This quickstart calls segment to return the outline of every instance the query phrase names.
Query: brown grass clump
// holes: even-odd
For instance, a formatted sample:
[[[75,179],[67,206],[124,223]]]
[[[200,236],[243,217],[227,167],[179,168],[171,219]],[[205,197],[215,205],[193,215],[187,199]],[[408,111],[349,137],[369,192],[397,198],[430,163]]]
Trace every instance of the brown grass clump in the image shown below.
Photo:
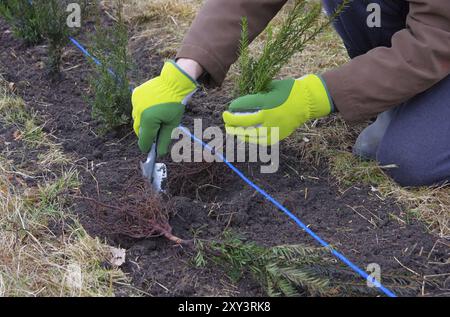
[[[135,26],[136,31],[130,41],[132,45],[138,43],[145,43],[146,39],[152,39],[152,51],[165,58],[173,58],[183,38],[185,32],[188,28],[203,0],[133,0],[125,2],[125,15],[130,23]],[[135,52],[143,48],[139,44],[134,49]]]
[[[52,162],[52,172],[48,170],[50,166],[37,163],[31,158],[25,162],[17,161],[16,157],[29,157],[30,152],[40,150],[45,154],[45,148],[51,148],[50,140],[34,121],[34,117],[28,114],[21,99],[11,94],[6,83],[0,77],[0,125],[17,130],[15,141],[7,147],[0,147],[0,297],[23,296],[114,296],[116,284],[128,285],[127,278],[117,267],[107,268],[101,265],[111,260],[112,250],[98,239],[90,237],[71,212],[67,193],[76,191],[79,185],[78,173],[65,163],[69,160],[61,155],[61,160]],[[2,134],[0,138],[9,137]]]
[[[127,10],[126,13],[131,20],[140,24],[148,22],[163,21],[170,22],[176,25],[182,21],[192,20],[196,13],[196,8],[198,8],[200,1],[184,0],[157,0],[153,1],[139,0],[128,1],[126,6]]]
[[[449,239],[450,237],[450,186],[420,187],[422,188],[411,189],[403,188],[395,184],[392,182],[385,182],[378,187],[378,189],[382,195],[392,197],[405,207],[406,211],[404,214],[404,218],[406,222],[412,219],[418,219],[424,222],[427,226],[428,230],[439,235],[440,238]]]

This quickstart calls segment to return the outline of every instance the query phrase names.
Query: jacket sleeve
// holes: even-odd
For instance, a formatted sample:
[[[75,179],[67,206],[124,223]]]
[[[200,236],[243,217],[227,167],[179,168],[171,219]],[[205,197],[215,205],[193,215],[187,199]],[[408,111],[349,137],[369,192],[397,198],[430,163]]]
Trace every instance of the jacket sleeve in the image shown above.
[[[408,0],[410,7],[406,28],[398,32],[392,37],[392,47],[378,47],[340,67],[323,74],[324,79],[337,108],[348,121],[356,121],[366,119],[404,102],[428,89],[450,74],[450,0]]]
[[[222,83],[230,67],[238,59],[238,51],[241,34],[241,22],[243,17],[247,17],[249,26],[249,36],[251,41],[264,30],[267,25],[288,0],[208,0],[199,12],[186,36],[176,58],[189,58],[195,60],[202,65],[208,74],[206,80],[212,86],[219,85]]]

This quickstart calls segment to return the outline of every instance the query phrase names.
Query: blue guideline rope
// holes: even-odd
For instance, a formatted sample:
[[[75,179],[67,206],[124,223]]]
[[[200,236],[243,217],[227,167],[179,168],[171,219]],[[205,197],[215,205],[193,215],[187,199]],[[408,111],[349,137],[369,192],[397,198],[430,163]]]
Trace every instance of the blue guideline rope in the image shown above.
[[[290,211],[265,191],[248,178],[237,168],[231,163],[220,153],[214,153],[214,155],[220,159],[244,181],[280,210],[293,220],[300,228],[304,230],[321,245],[329,250],[336,257],[367,281],[371,282],[379,290],[389,297],[396,297],[396,295],[389,289],[385,287],[373,277],[370,276],[363,270],[344,256],[344,255],[337,251],[328,243],[321,238],[314,232],[310,229]],[[97,65],[101,65],[101,62],[93,56],[77,41],[71,37],[70,40],[85,56],[92,59]],[[188,135],[195,141],[213,153],[213,149],[208,145],[194,135],[187,129],[181,126],[179,128]],[[108,70],[115,76],[116,76],[112,70]]]
[[[101,66],[102,66],[101,62],[96,58],[89,53],[86,48],[85,48],[76,40],[72,37],[69,37],[70,41],[86,56],[93,60],[96,65]],[[108,67],[108,72],[115,78],[117,78],[116,74],[109,68]]]

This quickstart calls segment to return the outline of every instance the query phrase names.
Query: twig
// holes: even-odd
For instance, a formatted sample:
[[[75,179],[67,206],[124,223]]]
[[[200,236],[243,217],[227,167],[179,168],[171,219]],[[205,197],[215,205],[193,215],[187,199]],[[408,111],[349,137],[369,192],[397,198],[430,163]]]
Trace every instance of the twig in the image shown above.
[[[95,199],[89,197],[83,196],[71,195],[71,197],[78,199],[86,200],[94,203],[98,205],[103,207],[120,211],[122,211],[122,209],[116,206],[114,206],[107,204],[101,202]]]
[[[357,209],[349,205],[345,205],[349,208],[352,209],[355,213],[368,222],[376,228],[376,222],[375,224],[371,218],[370,220],[362,214],[356,210]]]
[[[407,267],[403,264],[394,256],[394,258],[398,264],[399,264],[404,268],[410,272],[418,276],[422,276],[420,274]]]

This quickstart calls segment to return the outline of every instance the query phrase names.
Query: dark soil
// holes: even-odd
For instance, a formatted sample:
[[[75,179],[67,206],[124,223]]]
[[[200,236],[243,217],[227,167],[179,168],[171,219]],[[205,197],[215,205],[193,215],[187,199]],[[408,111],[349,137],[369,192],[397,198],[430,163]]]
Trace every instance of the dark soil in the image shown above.
[[[438,238],[427,232],[423,224],[413,220],[407,224],[394,219],[404,211],[390,199],[381,200],[366,186],[355,186],[341,194],[325,165],[316,166],[292,156],[288,150],[282,147],[282,161],[280,169],[276,174],[260,174],[257,164],[238,164],[242,171],[287,207],[314,231],[364,269],[370,263],[378,263],[384,272],[403,271],[408,274],[406,267],[421,275],[437,274],[447,272],[444,265],[435,264],[446,260],[448,250],[441,244],[436,244]],[[131,187],[144,184],[138,163],[146,157],[138,151],[136,138],[129,127],[100,137],[97,131],[99,125],[91,116],[90,109],[84,98],[90,94],[86,79],[89,74],[89,66],[82,54],[73,46],[66,49],[63,59],[63,77],[57,81],[50,81],[42,70],[46,54],[44,46],[26,47],[18,40],[13,38],[6,24],[0,20],[0,63],[5,79],[16,84],[17,92],[43,119],[45,131],[56,136],[79,170],[82,181],[81,194],[109,204],[126,201]],[[315,242],[289,219],[242,181],[221,163],[190,163],[174,164],[167,159],[170,177],[168,199],[171,204],[170,223],[176,236],[185,239],[192,239],[194,233],[203,238],[212,239],[229,227],[248,239],[267,246],[302,243],[317,246]],[[110,230],[99,218],[99,210],[90,201],[74,198],[73,207],[88,232],[127,249],[127,261],[122,268],[133,278],[133,285],[151,295],[164,296],[206,296],[225,295],[258,296],[266,294],[248,275],[234,285],[220,267],[195,268],[191,262],[192,251],[174,244],[163,238],[134,239]],[[208,118],[204,122],[220,124],[220,114],[229,99],[224,91],[216,90],[198,94],[186,111],[184,126],[191,126],[193,118]],[[138,43],[131,43],[134,58],[147,78],[155,76],[162,65],[162,59],[157,54],[150,38]],[[441,284],[426,283],[425,295],[437,295],[441,293]],[[11,131],[1,128],[2,143],[11,137]],[[107,214],[118,212],[107,208],[100,211]],[[412,296],[422,294],[419,288]]]

